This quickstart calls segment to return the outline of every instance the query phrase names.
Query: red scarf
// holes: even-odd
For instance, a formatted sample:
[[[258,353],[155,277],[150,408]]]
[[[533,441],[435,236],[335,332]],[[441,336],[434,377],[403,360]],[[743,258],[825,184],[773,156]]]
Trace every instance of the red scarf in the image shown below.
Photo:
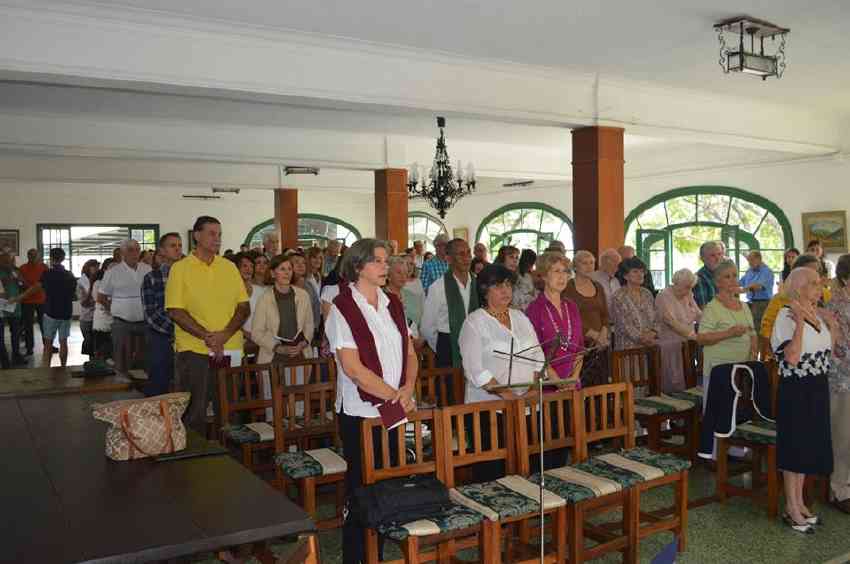
[[[361,311],[354,299],[349,283],[342,278],[339,283],[340,292],[333,302],[349,325],[352,335],[357,346],[359,358],[362,364],[383,380],[383,373],[373,333]],[[399,387],[404,386],[408,359],[407,351],[408,331],[403,306],[399,298],[392,294],[386,294],[389,300],[388,310],[402,337],[402,372]],[[361,399],[373,405],[379,405],[385,401],[357,388]]]

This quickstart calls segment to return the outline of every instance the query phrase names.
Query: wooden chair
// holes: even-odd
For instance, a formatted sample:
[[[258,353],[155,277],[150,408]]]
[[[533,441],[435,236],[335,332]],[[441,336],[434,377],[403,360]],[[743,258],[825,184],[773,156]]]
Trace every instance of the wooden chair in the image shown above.
[[[219,412],[222,425],[217,431],[218,438],[225,446],[234,447],[240,452],[243,465],[255,472],[270,470],[271,464],[258,462],[258,455],[263,452],[270,454],[274,447],[273,438],[266,436],[274,429],[266,419],[266,410],[272,408],[272,400],[263,397],[263,378],[272,378],[270,365],[265,365],[244,365],[236,367],[218,369],[218,380]],[[247,425],[257,424],[258,432]]]
[[[443,407],[447,405],[449,383],[450,381],[456,403],[463,403],[465,384],[463,369],[447,367],[443,368],[429,367],[431,368],[421,368],[418,374],[416,382],[416,399],[420,408]]]
[[[686,391],[669,394],[661,394],[661,364],[659,347],[653,346],[614,351],[612,355],[612,365],[613,383],[629,382],[637,389],[643,389],[647,396],[635,399],[635,415],[638,421],[648,431],[647,441],[650,449],[660,452],[667,452],[680,455],[696,462],[699,437],[698,428],[702,402],[702,388],[690,388]],[[680,436],[683,440],[682,445],[665,440],[674,436]],[[664,424],[669,425],[669,430],[662,431]],[[688,363],[687,357],[683,357],[683,362]]]
[[[574,522],[571,527],[577,536],[575,546],[570,547],[572,562],[581,562],[612,550],[623,550],[625,562],[637,562],[640,540],[662,531],[669,530],[678,537],[678,551],[684,551],[686,546],[688,469],[690,462],[671,455],[635,447],[634,439],[633,388],[628,382],[587,388],[580,392],[583,405],[584,425],[578,432],[579,442],[578,450],[585,458],[592,443],[614,439],[623,447],[619,451],[595,456],[575,466],[592,473],[599,464],[617,469],[613,475],[625,491],[609,500],[604,497],[581,502],[577,506]],[[584,516],[594,514],[597,507],[604,509],[612,503],[623,504],[624,523],[621,536],[609,540],[605,539],[606,528],[589,526],[584,523]],[[672,507],[646,512],[641,510],[642,494],[647,491],[668,485],[673,487],[675,500]],[[601,539],[604,543],[587,549],[583,546],[582,529],[588,537]]]
[[[755,407],[752,397],[753,384],[747,371],[739,369],[732,373],[731,377],[740,393],[736,409],[737,413],[752,413],[752,421],[737,425],[734,433],[728,437],[716,437],[716,485],[718,498],[721,504],[730,496],[744,496],[764,505],[770,518],[777,518],[780,488],[776,454],[776,428],[774,423],[761,417]],[[751,480],[752,488],[747,488],[730,483],[729,461],[728,452],[731,446],[748,448],[752,451]],[[773,380],[771,384],[771,397],[775,398],[777,382]],[[773,375],[771,379],[778,379],[778,370],[769,368],[768,373]]]
[[[305,511],[317,520],[317,487],[327,484],[334,484],[336,488],[336,514],[334,518],[315,522],[319,529],[334,528],[340,526],[344,497],[344,478],[347,467],[340,453],[336,414],[333,408],[336,392],[336,382],[332,361],[329,365],[331,377],[328,382],[316,382],[304,384],[284,385],[285,377],[273,377],[274,418],[275,486],[285,490],[288,483],[293,482],[297,485],[300,502]],[[330,442],[331,448],[310,449],[311,444],[320,439]],[[304,361],[316,368],[328,360]],[[277,372],[280,367],[272,366],[273,371]]]
[[[316,534],[300,535],[296,545],[295,550],[284,559],[278,559],[276,564],[320,564],[321,560],[320,556],[318,539]]]
[[[535,546],[520,546],[524,554],[515,554],[515,544],[511,534],[515,524],[522,524],[539,516],[540,510],[537,485],[516,473],[516,438],[514,427],[516,402],[491,401],[452,406],[442,409],[444,444],[452,446],[446,449],[446,483],[453,491],[455,501],[485,513],[483,531],[492,559],[486,561],[498,564],[501,560],[501,540],[504,527],[507,531],[505,561],[513,563],[539,563],[539,548]],[[544,514],[551,521],[552,539],[545,555],[544,562],[563,563],[566,556],[566,501],[546,491],[544,499]],[[497,464],[504,463],[504,476],[495,480],[456,486],[455,479],[456,469],[478,465],[476,471],[480,475],[482,463]]]
[[[408,414],[408,424],[393,431],[387,431],[379,418],[365,420],[362,427],[363,477],[364,485],[370,485],[388,479],[433,474],[437,479],[444,481],[445,466],[444,457],[446,451],[442,417],[438,410],[424,409]],[[456,539],[465,538],[475,541],[476,534],[481,562],[492,562],[490,536],[494,527],[488,527],[488,535],[483,530],[485,518],[479,513],[459,505],[455,505],[440,515],[402,525],[389,526],[380,530],[366,529],[366,551],[368,564],[379,563],[379,535],[399,545],[404,558],[392,562],[409,564],[437,560],[445,563],[457,550]]]
[[[272,365],[272,373],[275,383],[282,387],[284,401],[282,417],[285,431],[287,444],[293,443],[301,450],[307,450],[314,447],[318,441],[326,443],[337,436],[335,408],[336,365],[333,359],[321,358],[317,359],[300,359]],[[303,394],[302,385],[315,385],[311,390],[310,400],[308,402]],[[321,381],[323,370],[327,377],[326,381]]]

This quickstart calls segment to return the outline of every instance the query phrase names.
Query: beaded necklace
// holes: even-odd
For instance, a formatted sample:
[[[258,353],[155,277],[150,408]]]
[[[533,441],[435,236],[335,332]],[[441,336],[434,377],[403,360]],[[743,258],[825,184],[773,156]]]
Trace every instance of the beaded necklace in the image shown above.
[[[562,319],[566,319],[567,325],[567,333],[566,338],[559,341],[558,348],[560,350],[568,354],[569,346],[572,340],[572,333],[573,331],[571,319],[568,312],[565,309],[565,303],[562,299],[560,306]],[[552,328],[556,335],[561,334],[559,325],[556,322],[549,307],[546,307],[545,309],[549,318]],[[546,297],[547,306],[552,304]]]

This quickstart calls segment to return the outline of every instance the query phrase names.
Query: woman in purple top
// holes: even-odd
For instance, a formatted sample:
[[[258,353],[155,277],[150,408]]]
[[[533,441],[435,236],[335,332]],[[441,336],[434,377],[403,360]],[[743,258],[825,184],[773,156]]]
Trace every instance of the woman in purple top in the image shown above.
[[[561,253],[546,252],[538,258],[536,269],[544,282],[544,290],[528,306],[525,313],[534,327],[540,343],[549,343],[544,349],[548,357],[552,359],[551,366],[560,378],[574,380],[580,388],[580,374],[583,361],[580,355],[577,359],[576,354],[583,349],[583,331],[580,314],[576,304],[562,295],[571,276],[568,259]]]

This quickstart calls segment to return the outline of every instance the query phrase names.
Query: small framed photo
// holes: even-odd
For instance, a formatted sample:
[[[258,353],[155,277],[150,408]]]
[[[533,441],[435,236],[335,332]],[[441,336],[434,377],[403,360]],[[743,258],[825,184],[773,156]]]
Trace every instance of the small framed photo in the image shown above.
[[[21,257],[20,242],[20,231],[17,229],[0,229],[0,252],[8,252],[17,257]]]
[[[462,227],[458,228],[453,228],[452,232],[453,238],[459,238],[469,242],[469,229],[466,227]]]
[[[187,237],[184,244],[184,248],[187,249],[184,254],[190,254],[194,250],[195,246],[195,242],[193,236],[193,230],[189,229],[187,232]]]
[[[820,240],[822,247],[826,253],[844,253],[848,252],[846,210],[836,211],[802,213],[803,244],[807,245],[809,241],[816,239]]]

